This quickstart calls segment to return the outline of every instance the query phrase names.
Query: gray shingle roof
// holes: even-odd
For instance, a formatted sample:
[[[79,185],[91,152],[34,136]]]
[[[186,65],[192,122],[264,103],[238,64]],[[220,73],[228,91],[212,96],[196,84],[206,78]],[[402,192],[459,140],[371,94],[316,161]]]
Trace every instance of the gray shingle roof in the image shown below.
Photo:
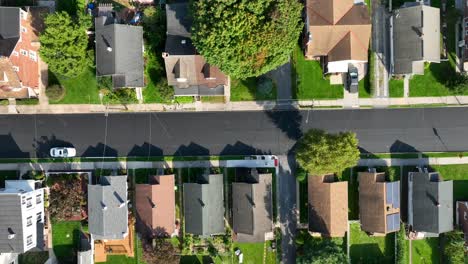
[[[191,33],[192,19],[189,10],[189,6],[188,1],[184,3],[175,3],[166,5],[167,36],[165,48],[165,52],[169,53],[171,55],[196,55],[196,50],[192,43],[191,38]],[[185,44],[181,43],[185,40]]]
[[[255,169],[253,174],[256,174],[257,179],[256,183],[240,182],[234,182],[232,185],[232,198],[233,206],[232,210],[233,220],[233,228],[234,232],[238,233],[238,242],[260,242],[264,241],[265,233],[272,231],[272,212],[271,207],[272,199],[271,195],[272,181],[272,174],[260,174],[259,176]]]
[[[437,173],[429,173],[411,172],[408,177],[409,189],[412,194],[409,198],[409,218],[415,231],[439,234],[453,230],[453,181],[437,181],[436,179],[440,177]]]
[[[14,194],[4,194],[0,195],[0,202],[1,206],[0,215],[0,252],[7,253],[24,253],[23,234],[22,218],[21,207],[21,196]],[[15,234],[15,237],[12,239],[8,239],[9,231],[10,228]]]
[[[88,185],[88,196],[89,232],[93,235],[94,239],[123,239],[128,234],[128,216],[127,195],[127,176],[102,176],[100,179],[100,185]]]
[[[104,76],[113,75],[114,79],[113,83],[115,88],[130,87],[144,87],[144,72],[143,49],[143,31],[142,27],[119,24],[107,24],[108,19],[99,16],[96,20],[96,76]]]
[[[393,56],[394,62],[393,74],[410,74],[412,73],[419,74],[424,74],[424,61],[436,62],[440,62],[440,13],[438,8],[422,5],[412,5],[414,6],[403,7],[395,11],[393,18],[394,23],[393,30],[393,38],[394,52]]]
[[[223,174],[212,174],[199,177],[199,183],[184,183],[184,203],[185,225],[185,231],[189,233],[203,236],[224,233],[224,229],[223,182]]]
[[[20,8],[14,7],[0,7],[0,56],[6,56],[6,57],[10,56],[19,39],[20,35]]]

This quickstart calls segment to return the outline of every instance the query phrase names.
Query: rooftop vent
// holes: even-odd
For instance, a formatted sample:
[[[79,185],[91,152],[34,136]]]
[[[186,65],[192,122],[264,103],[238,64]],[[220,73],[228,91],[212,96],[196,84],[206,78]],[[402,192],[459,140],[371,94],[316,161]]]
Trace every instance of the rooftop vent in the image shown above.
[[[9,238],[10,240],[15,238],[15,234],[9,234],[8,236],[8,240]]]
[[[119,208],[121,208],[125,206],[127,204],[125,202],[121,202],[119,205]]]
[[[184,38],[182,41],[181,39],[181,44],[186,44],[186,40]]]
[[[107,208],[106,204],[105,204],[102,202],[101,201],[102,210],[107,210]]]
[[[107,51],[110,52],[112,52],[112,48],[109,46],[108,48],[107,46]]]

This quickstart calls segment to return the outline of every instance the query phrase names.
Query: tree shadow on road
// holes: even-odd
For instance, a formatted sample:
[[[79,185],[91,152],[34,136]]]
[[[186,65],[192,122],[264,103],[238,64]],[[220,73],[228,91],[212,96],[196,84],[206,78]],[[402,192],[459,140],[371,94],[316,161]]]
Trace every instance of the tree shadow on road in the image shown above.
[[[289,139],[294,140],[298,140],[303,135],[301,127],[302,116],[299,110],[295,109],[290,109],[286,111],[276,107],[275,109],[265,112],[270,119]]]

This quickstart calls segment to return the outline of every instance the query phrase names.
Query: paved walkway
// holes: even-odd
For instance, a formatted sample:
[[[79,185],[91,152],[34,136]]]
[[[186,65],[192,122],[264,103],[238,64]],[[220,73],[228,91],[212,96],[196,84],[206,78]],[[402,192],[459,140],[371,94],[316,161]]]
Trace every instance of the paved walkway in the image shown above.
[[[409,97],[409,92],[410,86],[409,88],[410,75],[405,75],[404,78],[404,97],[407,98]]]
[[[277,100],[280,101],[291,100],[293,99],[292,94],[292,90],[291,69],[291,65],[290,62],[287,63],[268,73],[266,75],[273,79],[276,85],[277,89]]]
[[[335,100],[307,100],[282,102],[270,101],[250,101],[238,102],[216,103],[202,103],[204,102],[175,105],[157,104],[110,105],[107,107],[104,105],[95,104],[39,105],[16,105],[16,112],[9,112],[9,106],[0,106],[0,114],[62,114],[85,113],[127,112],[154,112],[177,111],[260,111],[276,109],[286,109],[306,107],[327,108],[332,108],[341,107],[345,104],[343,99],[337,99]],[[458,106],[468,105],[468,96],[448,96],[444,97],[419,97],[397,98],[359,98],[358,102],[361,107],[381,107],[393,105],[396,106],[402,106],[440,104]]]

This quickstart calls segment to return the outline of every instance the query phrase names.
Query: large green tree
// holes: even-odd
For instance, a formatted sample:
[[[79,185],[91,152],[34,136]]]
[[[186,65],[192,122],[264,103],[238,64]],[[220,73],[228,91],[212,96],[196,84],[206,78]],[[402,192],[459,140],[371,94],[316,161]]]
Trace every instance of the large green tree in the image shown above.
[[[86,31],[88,25],[87,20],[79,17],[73,18],[65,12],[57,12],[46,17],[45,22],[46,27],[44,32],[40,37],[40,42],[41,46],[39,52],[42,59],[48,64],[51,71],[57,74],[68,77],[74,77],[82,73],[89,63],[87,56],[88,37]]]
[[[303,26],[301,18],[302,4],[297,0],[201,0],[193,2],[192,10],[194,21],[192,28],[192,40],[197,49],[206,59],[208,63],[218,66],[225,73],[235,78],[242,79],[263,74],[278,67],[288,61],[289,56],[297,44],[298,38]]]
[[[322,239],[306,238],[300,234],[298,236],[299,240],[296,240],[297,249],[297,253],[296,262],[299,264],[342,264],[349,263],[348,258],[341,246],[337,244],[331,240],[327,238]]]
[[[345,168],[356,166],[360,156],[358,148],[358,141],[354,133],[350,132],[341,132],[337,134],[329,134],[321,130],[314,130],[309,131],[299,140],[296,152],[296,158],[299,165],[303,168],[311,175],[321,175],[329,173],[341,173]]]

